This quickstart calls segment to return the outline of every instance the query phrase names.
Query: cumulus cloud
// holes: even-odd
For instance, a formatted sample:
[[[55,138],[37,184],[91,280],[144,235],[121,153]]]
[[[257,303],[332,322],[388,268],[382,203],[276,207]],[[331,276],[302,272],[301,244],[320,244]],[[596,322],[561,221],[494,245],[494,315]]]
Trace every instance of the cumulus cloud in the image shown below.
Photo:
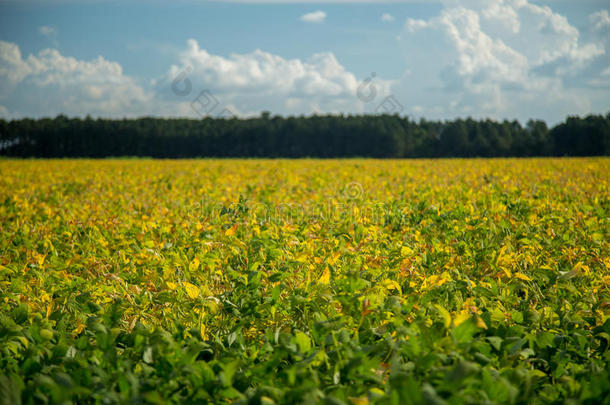
[[[61,55],[57,49],[45,49],[34,55],[23,57],[19,48],[16,44],[0,41],[0,104],[11,102],[11,110],[14,115],[30,115],[39,116],[63,113],[71,115],[81,115],[92,114],[106,116],[125,116],[145,113],[151,96],[131,78],[123,74],[121,65],[107,60],[100,56],[90,61],[84,61]]]
[[[177,100],[189,100],[200,97],[195,106],[213,110],[208,112],[213,115],[225,104],[230,104],[243,113],[258,113],[263,110],[269,110],[280,113],[297,114],[319,112],[363,112],[363,101],[357,97],[359,87],[362,83],[354,74],[346,70],[332,53],[317,53],[306,60],[294,59],[285,59],[279,56],[259,50],[244,54],[232,54],[227,57],[212,54],[201,48],[196,40],[189,39],[185,50],[181,52],[179,64],[173,65],[165,76],[154,83],[159,98]],[[378,78],[372,85],[379,96],[388,95],[391,82]]]
[[[311,12],[303,15],[300,18],[301,21],[311,23],[322,23],[326,18],[327,14],[323,11],[318,10],[318,11]]]
[[[585,70],[602,58],[607,58],[605,47],[600,35],[584,43],[578,30],[564,17],[548,7],[531,4],[526,0],[446,0],[439,15],[427,20],[406,19],[401,40],[409,59],[410,76],[403,82],[402,90],[419,100],[418,110],[441,116],[473,115],[500,118],[525,118],[534,111],[555,121],[568,114],[589,112],[592,102],[585,95],[584,89],[573,87],[593,73]],[[604,26],[605,14],[601,12],[591,17],[597,28]],[[421,85],[414,85],[408,80],[417,80]]]
[[[380,78],[361,80],[342,66],[332,53],[318,53],[305,60],[289,59],[259,50],[244,54],[231,54],[226,57],[212,54],[201,48],[196,40],[189,40],[186,47],[179,55],[178,63],[170,67],[165,75],[149,83],[141,83],[124,73],[120,63],[105,60],[102,56],[86,61],[63,55],[56,49],[48,49],[24,57],[16,44],[0,40],[0,115],[13,117],[32,116],[54,116],[61,113],[72,116],[86,115],[116,117],[149,115],[198,117],[204,115],[225,117],[258,115],[263,109],[283,114],[340,113],[374,112],[377,105],[389,95],[391,82]]]
[[[595,13],[591,14],[589,18],[592,26],[596,30],[602,31],[604,30],[608,31],[610,28],[610,16],[608,10],[602,10]]]
[[[43,35],[47,37],[51,37],[55,35],[56,35],[56,30],[54,27],[46,26],[42,26],[40,27],[39,28],[39,32]]]
[[[535,116],[556,122],[568,115],[607,111],[610,107],[610,17],[606,9],[589,15],[590,26],[580,31],[565,18],[548,7],[531,3],[527,0],[442,0],[441,12],[429,19],[407,19],[401,29],[399,46],[403,47],[406,63],[403,76],[399,80],[391,81],[376,77],[361,78],[350,72],[331,52],[317,53],[307,58],[290,59],[261,50],[241,54],[218,55],[201,48],[196,40],[189,40],[175,62],[162,76],[147,84],[125,74],[120,64],[100,57],[86,61],[63,55],[56,49],[46,49],[36,54],[24,55],[16,44],[0,40],[0,116],[14,117],[65,114],[121,117],[142,115],[187,116],[210,115],[214,116],[253,115],[265,110],[285,114],[380,112],[380,107],[389,95],[395,96],[384,106],[400,104],[403,113],[442,119],[463,116],[528,119]],[[321,10],[302,16],[303,21],[320,22],[327,16]],[[40,28],[40,34],[56,36],[51,27]],[[380,20],[388,22],[394,17],[384,13]]]
[[[381,17],[381,21],[386,22],[391,22],[395,20],[394,16],[388,13],[384,13]]]

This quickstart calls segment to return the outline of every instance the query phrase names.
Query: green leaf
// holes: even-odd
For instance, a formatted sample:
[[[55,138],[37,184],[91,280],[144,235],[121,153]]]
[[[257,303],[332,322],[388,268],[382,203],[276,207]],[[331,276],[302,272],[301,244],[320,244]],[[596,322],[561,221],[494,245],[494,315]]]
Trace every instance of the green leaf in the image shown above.
[[[0,405],[19,405],[22,403],[21,398],[21,393],[24,389],[24,385],[22,381],[18,376],[14,375],[8,375],[10,376],[4,375],[0,375]]]
[[[540,332],[536,337],[536,343],[538,347],[542,348],[553,347],[554,345],[554,341],[555,335],[549,332],[544,331],[546,332]]]
[[[311,340],[308,335],[300,331],[295,332],[295,341],[298,347],[300,352],[307,354],[311,349]]]
[[[502,350],[501,349],[502,344],[503,340],[501,337],[495,336],[488,336],[490,337],[486,337],[487,341],[492,345],[492,347],[498,351]]]
[[[475,334],[479,331],[479,327],[476,325],[476,321],[472,318],[469,319],[463,322],[458,326],[454,328],[453,333],[452,333],[455,340],[459,343],[465,343],[471,340]]]

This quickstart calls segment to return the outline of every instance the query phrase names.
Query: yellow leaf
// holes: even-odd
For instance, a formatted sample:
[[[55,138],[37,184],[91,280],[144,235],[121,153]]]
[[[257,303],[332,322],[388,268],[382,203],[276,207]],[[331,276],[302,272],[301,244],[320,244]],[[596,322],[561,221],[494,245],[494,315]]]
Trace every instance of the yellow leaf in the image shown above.
[[[374,387],[369,390],[369,393],[379,397],[385,395],[385,392],[382,390],[378,388]]]
[[[477,316],[476,319],[476,326],[482,329],[487,329],[487,326],[483,319],[481,317]]]
[[[336,252],[332,257],[328,259],[328,263],[332,265],[334,265],[340,256],[340,252]]]
[[[78,335],[84,330],[85,326],[86,325],[81,322],[79,320],[79,322],[76,328],[72,331],[74,335]]]
[[[225,235],[228,236],[233,236],[235,233],[237,228],[237,224],[235,224],[230,228],[229,228],[225,231]]]
[[[275,402],[272,398],[265,396],[261,396],[260,401],[261,405],[274,405],[275,403]]]
[[[194,299],[198,297],[200,292],[199,287],[187,282],[184,283],[184,284],[186,291],[188,295],[191,299]]]
[[[589,266],[585,265],[581,262],[579,262],[574,266],[573,270],[577,272],[582,270],[583,273],[585,273],[585,275],[589,275],[590,271],[590,270]]]
[[[200,328],[200,332],[202,339],[206,339],[206,327],[204,323],[201,323]]]
[[[36,256],[36,260],[38,264],[38,265],[42,266],[45,260],[46,255],[37,254]]]
[[[459,326],[459,325],[467,320],[471,317],[470,313],[467,311],[463,311],[461,312],[455,316],[453,322],[455,327]]]
[[[390,279],[386,279],[382,281],[382,285],[388,290],[395,290],[402,294],[401,288],[399,284],[395,281]]]
[[[328,285],[330,281],[330,271],[328,267],[328,265],[323,272],[319,279],[319,283]]]
[[[401,256],[405,257],[409,257],[413,255],[413,251],[410,247],[404,246],[402,246],[401,249]]]
[[[450,326],[451,322],[451,315],[445,308],[440,305],[436,304],[438,305],[435,305],[436,309],[438,310],[440,314],[443,318],[444,324],[447,329]]]
[[[518,273],[514,273],[514,277],[525,281],[531,281],[531,278],[523,273],[517,272]]]
[[[189,266],[189,270],[192,271],[194,271],[198,269],[200,264],[200,261],[196,258],[195,258],[190,262]]]
[[[367,397],[349,397],[350,402],[354,405],[368,405],[369,403],[369,401]]]
[[[175,290],[179,287],[178,286],[176,283],[170,282],[166,282],[167,287],[171,290]]]

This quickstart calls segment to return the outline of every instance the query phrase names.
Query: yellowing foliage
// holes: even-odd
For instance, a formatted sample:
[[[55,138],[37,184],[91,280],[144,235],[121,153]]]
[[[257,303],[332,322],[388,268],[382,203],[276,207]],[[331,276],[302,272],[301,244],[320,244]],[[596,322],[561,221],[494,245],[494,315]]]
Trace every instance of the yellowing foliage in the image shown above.
[[[470,402],[534,402],[532,394],[557,402],[587,400],[594,370],[606,370],[607,339],[610,329],[609,158],[590,159],[364,160],[229,160],[163,161],[141,160],[0,160],[0,306],[1,312],[0,361],[34,386],[34,381],[66,381],[65,376],[81,367],[92,373],[102,370],[95,378],[71,376],[70,386],[96,380],[95,384],[53,397],[58,402],[84,402],[78,393],[101,387],[115,390],[117,401],[162,402],[172,397],[178,402],[289,402],[299,392],[311,401],[361,404],[406,402],[401,393],[419,392],[418,397],[452,401],[448,396],[466,392]],[[149,379],[137,389],[159,389],[163,397],[131,391],[132,378]],[[192,374],[197,377],[187,383],[165,380]],[[27,373],[61,373],[52,378],[21,375]],[[273,374],[266,364],[282,369]]]

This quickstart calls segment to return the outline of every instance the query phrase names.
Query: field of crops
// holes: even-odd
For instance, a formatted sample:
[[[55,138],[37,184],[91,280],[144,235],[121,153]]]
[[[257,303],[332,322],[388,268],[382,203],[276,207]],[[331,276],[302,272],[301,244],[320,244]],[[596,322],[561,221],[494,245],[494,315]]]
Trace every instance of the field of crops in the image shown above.
[[[500,403],[599,402],[610,395],[610,159],[576,159],[395,161],[359,160],[205,160],[183,161],[123,160],[1,160],[0,168],[0,403],[169,403],[198,402],[367,404],[372,403]]]

